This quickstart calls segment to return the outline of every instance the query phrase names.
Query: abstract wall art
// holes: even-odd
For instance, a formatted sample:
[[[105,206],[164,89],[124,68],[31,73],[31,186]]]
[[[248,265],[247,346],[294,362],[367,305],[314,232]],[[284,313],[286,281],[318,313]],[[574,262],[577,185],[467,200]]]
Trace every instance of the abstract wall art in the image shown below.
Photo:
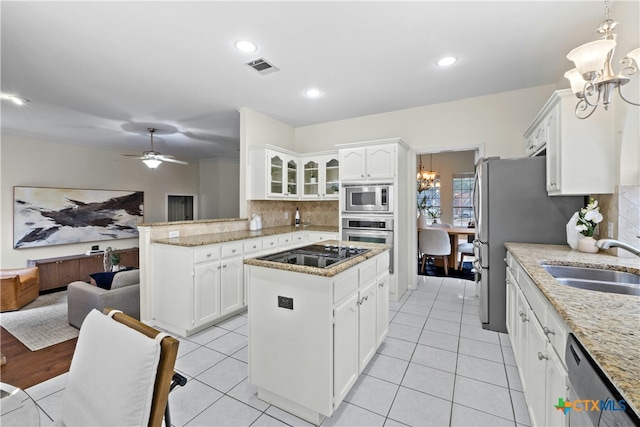
[[[143,210],[144,192],[138,191],[81,189],[32,187],[15,186],[14,191],[14,248],[27,248],[43,246],[138,237],[137,225],[143,222]]]

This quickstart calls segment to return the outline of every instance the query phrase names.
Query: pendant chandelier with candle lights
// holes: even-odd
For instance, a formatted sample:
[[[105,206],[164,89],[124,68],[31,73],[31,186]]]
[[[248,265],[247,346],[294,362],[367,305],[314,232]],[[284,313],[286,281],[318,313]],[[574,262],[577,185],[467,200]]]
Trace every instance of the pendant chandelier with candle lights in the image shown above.
[[[587,43],[574,49],[566,57],[575,63],[576,67],[563,75],[570,81],[572,90],[579,100],[575,109],[576,116],[581,119],[587,119],[602,102],[606,111],[616,88],[621,99],[632,105],[640,106],[640,104],[629,100],[622,93],[621,87],[630,81],[629,77],[636,73],[640,64],[640,48],[636,48],[627,54],[620,62],[624,66],[619,74],[614,74],[611,64],[616,44],[616,34],[610,33],[619,24],[609,18],[609,1],[605,0],[605,8],[604,19],[596,32],[603,34],[600,40]]]
[[[432,155],[430,154],[429,170],[424,170],[422,163],[422,155],[420,155],[420,164],[417,173],[417,191],[420,192],[428,190],[434,187],[439,187],[438,172],[433,171],[432,166]]]

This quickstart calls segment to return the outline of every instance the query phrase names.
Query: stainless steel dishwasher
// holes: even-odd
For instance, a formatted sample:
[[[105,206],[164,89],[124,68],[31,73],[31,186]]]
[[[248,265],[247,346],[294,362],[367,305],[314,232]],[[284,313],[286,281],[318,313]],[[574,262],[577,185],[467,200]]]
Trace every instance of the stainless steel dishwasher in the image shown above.
[[[640,416],[624,401],[622,396],[619,392],[573,334],[569,334],[565,356],[570,384],[570,400],[573,407],[567,414],[570,418],[569,425],[573,427],[603,426],[612,427],[640,426]],[[597,404],[592,401],[598,401],[598,410],[593,407]]]

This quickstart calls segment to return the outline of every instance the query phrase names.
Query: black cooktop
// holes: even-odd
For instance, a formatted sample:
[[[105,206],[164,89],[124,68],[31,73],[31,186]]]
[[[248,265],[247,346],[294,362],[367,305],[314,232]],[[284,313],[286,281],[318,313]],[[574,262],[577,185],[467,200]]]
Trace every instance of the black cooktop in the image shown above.
[[[311,245],[260,257],[256,259],[275,262],[323,268],[332,267],[353,257],[369,252],[371,250],[359,247],[351,246],[330,245]]]

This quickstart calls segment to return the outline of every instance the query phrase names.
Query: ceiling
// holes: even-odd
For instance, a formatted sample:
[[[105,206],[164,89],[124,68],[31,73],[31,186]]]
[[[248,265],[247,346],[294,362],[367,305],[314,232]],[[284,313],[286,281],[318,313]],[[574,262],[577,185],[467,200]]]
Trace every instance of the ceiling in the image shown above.
[[[239,144],[239,108],[248,107],[295,127],[559,82],[572,65],[564,56],[575,46],[593,40],[604,9],[601,1],[497,1],[402,1],[378,2],[300,1],[98,2],[1,2],[1,93],[16,94],[31,100],[22,108],[2,100],[2,131],[44,140],[133,154],[149,149],[148,127],[156,127],[155,150],[184,160],[237,156]],[[262,56],[281,70],[264,76],[244,64]],[[256,53],[242,53],[232,46],[238,39],[250,39],[258,45]],[[436,60],[445,55],[456,55],[460,62],[446,69],[435,66]],[[312,86],[323,91],[321,98],[305,98],[304,91]],[[621,26],[638,25],[621,16],[615,17],[615,3],[610,10]]]

